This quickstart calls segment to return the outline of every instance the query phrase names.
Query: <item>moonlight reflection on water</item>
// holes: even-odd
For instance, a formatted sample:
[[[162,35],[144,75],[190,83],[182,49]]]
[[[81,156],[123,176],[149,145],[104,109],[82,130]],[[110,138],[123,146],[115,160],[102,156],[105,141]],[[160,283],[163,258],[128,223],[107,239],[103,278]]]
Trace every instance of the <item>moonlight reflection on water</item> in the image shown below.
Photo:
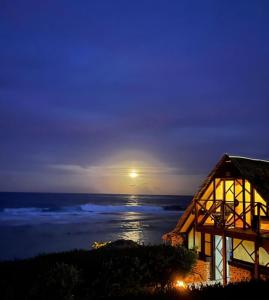
[[[125,213],[122,219],[123,221],[121,224],[121,232],[119,236],[120,238],[124,239],[128,239],[136,241],[140,243],[144,240],[143,228],[147,227],[149,227],[144,224],[142,220],[137,219],[141,218],[140,214],[135,212],[129,212]]]

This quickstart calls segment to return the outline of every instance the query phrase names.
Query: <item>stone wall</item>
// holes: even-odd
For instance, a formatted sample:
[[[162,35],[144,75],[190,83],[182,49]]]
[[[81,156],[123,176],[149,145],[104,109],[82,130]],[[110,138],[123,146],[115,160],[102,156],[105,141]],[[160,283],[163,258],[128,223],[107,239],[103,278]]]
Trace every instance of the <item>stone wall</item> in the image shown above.
[[[248,281],[251,280],[252,276],[251,271],[249,270],[244,269],[236,266],[230,265],[230,282]]]
[[[162,236],[163,241],[167,244],[169,244],[173,246],[178,246],[184,244],[184,239],[181,234],[173,233],[175,232],[169,232],[171,233],[167,233]]]
[[[211,265],[210,261],[197,260],[197,261],[195,265],[189,275],[184,279],[186,283],[192,283],[205,282],[211,280]],[[251,270],[250,270],[240,267],[234,265],[230,265],[229,268],[230,282],[233,282],[248,281],[252,279],[252,274]],[[260,278],[263,279],[269,279],[269,275],[262,275],[261,273]]]
[[[211,273],[210,268],[211,270],[211,265],[209,261],[197,260],[197,262],[190,273],[185,279],[185,282],[189,283],[196,282],[205,282],[210,280],[211,278]],[[252,274],[251,271],[243,268],[237,267],[239,266],[230,265],[229,270],[230,268],[230,282],[248,281],[252,278]]]
[[[210,262],[208,261],[197,260],[197,261],[190,274],[184,279],[186,283],[199,282],[204,282],[210,280]]]
[[[192,270],[189,274],[184,280],[187,283],[196,283],[210,281],[212,276],[211,275],[211,262],[198,259]],[[229,267],[230,282],[234,282],[247,281],[251,280],[253,277],[253,272],[254,271],[249,268],[239,267],[232,264]],[[262,274],[262,270],[260,270],[260,279],[264,280],[268,280],[269,278],[269,274]]]
[[[171,245],[174,246],[178,246],[183,244],[184,240],[182,236],[177,234],[173,234],[175,235],[171,235]]]

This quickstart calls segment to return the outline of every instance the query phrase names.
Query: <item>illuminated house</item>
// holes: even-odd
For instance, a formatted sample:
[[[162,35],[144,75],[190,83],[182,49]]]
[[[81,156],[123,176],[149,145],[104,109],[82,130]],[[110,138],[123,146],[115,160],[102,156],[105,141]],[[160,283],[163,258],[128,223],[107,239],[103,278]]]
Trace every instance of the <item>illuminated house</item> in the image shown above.
[[[174,230],[164,235],[163,239],[173,245],[184,244],[189,248],[196,249],[199,255],[199,259],[195,268],[200,277],[201,281],[216,280],[225,284],[230,281],[247,280],[251,278],[266,278],[269,274],[269,161],[259,160],[234,156],[224,155],[209,175],[179,220]]]

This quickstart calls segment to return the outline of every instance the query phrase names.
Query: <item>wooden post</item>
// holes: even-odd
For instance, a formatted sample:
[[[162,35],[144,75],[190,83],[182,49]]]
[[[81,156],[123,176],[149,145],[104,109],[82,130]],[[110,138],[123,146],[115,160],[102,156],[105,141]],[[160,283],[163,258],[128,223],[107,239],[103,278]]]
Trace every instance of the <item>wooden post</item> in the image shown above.
[[[221,219],[222,223],[222,229],[224,232],[225,228],[225,203],[226,202],[222,201],[221,206],[221,215],[222,221]]]
[[[260,234],[260,217],[261,203],[257,203],[257,211],[258,209],[257,213],[258,217],[257,215],[257,233],[259,238]]]
[[[226,238],[225,233],[222,237],[222,249],[223,265],[223,285],[227,285],[227,251]]]
[[[233,196],[234,200],[233,203],[234,207],[233,216],[234,222],[233,220],[234,226],[235,228],[236,226],[236,213],[235,215],[236,209],[236,205],[235,205],[237,200],[236,197],[236,179],[234,179],[233,182]]]
[[[213,179],[213,203],[217,202],[216,201],[216,181],[217,180]]]
[[[201,252],[202,258],[205,258],[205,233],[203,232],[201,232]]]
[[[259,279],[259,250],[260,232],[260,203],[257,203],[257,217],[256,232],[257,236],[255,242],[255,247],[254,252],[255,250],[255,256],[254,261],[255,259],[254,270],[254,279]]]
[[[243,195],[242,193],[243,199],[243,221],[244,219],[243,224],[243,228],[245,231],[246,227],[246,207],[245,192],[245,179],[243,179],[242,182],[242,191]]]
[[[254,200],[254,196],[252,184],[251,183],[250,190],[250,197],[251,213],[251,226],[253,229],[253,222],[255,214]]]
[[[221,211],[222,221],[223,231],[225,228],[225,211],[226,195],[226,181],[224,178],[223,183],[223,199],[221,205]]]
[[[255,280],[259,279],[259,247],[257,239],[255,242],[255,257],[254,272],[254,279],[257,279]]]
[[[210,233],[211,247],[211,279],[214,280],[215,278],[215,235],[211,234]]]
[[[215,209],[216,211],[216,180],[214,177],[213,182],[213,200],[212,207],[214,207],[215,205]],[[215,219],[214,221],[214,227],[215,227],[217,226],[216,221]]]
[[[194,200],[194,205],[195,211],[194,209],[195,216],[195,220],[194,224],[195,226],[194,227],[196,228],[198,224],[198,220],[196,219],[198,219],[197,204],[197,199]]]

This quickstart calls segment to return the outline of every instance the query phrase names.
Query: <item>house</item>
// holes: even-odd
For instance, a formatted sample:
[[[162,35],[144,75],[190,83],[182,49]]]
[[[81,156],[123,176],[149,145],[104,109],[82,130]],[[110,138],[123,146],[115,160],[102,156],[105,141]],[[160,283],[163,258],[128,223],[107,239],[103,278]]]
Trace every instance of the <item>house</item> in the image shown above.
[[[232,156],[225,154],[210,173],[179,220],[174,230],[164,235],[163,240],[174,245],[183,244],[190,249],[196,249],[199,259],[194,269],[199,275],[200,281],[214,280],[223,283],[245,280],[269,277],[269,161]]]

